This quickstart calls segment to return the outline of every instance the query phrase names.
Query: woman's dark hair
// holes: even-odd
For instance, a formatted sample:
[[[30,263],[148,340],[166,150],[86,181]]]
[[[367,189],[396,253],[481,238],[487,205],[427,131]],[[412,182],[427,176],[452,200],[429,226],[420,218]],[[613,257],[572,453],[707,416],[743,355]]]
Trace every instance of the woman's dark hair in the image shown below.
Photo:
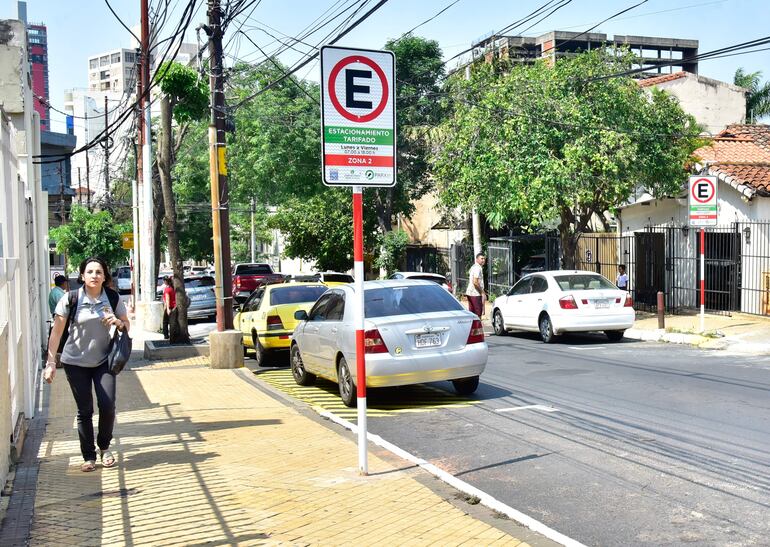
[[[94,262],[98,263],[102,268],[104,273],[105,279],[103,285],[103,287],[110,285],[112,278],[109,267],[105,260],[100,257],[88,257],[80,263],[79,270],[79,281],[83,282],[84,280],[83,276],[86,268],[87,264]]]

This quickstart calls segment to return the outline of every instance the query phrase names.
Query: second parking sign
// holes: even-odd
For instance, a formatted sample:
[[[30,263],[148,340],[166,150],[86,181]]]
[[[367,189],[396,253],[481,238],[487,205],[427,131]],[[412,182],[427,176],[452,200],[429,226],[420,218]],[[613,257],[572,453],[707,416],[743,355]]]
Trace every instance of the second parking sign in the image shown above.
[[[396,181],[395,78],[395,61],[393,52],[323,46],[321,53],[322,160],[323,168],[323,182],[330,186],[360,186],[367,187],[394,186]]]

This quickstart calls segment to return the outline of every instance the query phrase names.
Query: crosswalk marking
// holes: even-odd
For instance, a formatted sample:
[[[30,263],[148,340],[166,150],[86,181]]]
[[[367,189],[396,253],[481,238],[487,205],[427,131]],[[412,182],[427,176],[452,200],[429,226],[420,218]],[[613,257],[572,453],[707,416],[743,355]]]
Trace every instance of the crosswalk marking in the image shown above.
[[[428,385],[419,384],[388,389],[384,392],[376,391],[367,393],[367,417],[393,417],[403,414],[432,412],[444,408],[458,408],[469,407],[480,402],[462,397]],[[357,414],[356,409],[345,406],[341,401],[336,383],[319,378],[314,386],[300,386],[296,384],[289,369],[269,369],[256,372],[256,377],[278,390],[306,403],[319,413],[331,412],[343,418],[355,421]]]

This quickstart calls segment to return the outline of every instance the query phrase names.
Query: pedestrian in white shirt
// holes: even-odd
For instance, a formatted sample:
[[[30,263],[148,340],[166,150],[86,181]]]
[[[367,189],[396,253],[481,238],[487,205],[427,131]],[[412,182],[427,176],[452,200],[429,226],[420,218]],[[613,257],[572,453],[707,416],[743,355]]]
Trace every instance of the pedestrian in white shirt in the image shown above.
[[[465,293],[468,300],[469,311],[474,313],[481,318],[484,313],[484,297],[485,293],[484,289],[483,266],[485,265],[486,259],[483,253],[476,254],[475,262],[469,270],[469,280],[468,287]]]

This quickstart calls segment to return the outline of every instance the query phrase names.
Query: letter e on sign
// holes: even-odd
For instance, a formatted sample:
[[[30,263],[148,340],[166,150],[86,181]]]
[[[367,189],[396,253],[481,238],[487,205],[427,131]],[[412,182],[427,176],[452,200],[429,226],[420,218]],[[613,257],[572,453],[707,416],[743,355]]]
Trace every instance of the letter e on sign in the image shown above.
[[[718,222],[718,204],[717,195],[718,181],[716,177],[710,176],[691,176],[689,180],[688,203],[688,215],[689,225],[695,227],[716,226]]]

